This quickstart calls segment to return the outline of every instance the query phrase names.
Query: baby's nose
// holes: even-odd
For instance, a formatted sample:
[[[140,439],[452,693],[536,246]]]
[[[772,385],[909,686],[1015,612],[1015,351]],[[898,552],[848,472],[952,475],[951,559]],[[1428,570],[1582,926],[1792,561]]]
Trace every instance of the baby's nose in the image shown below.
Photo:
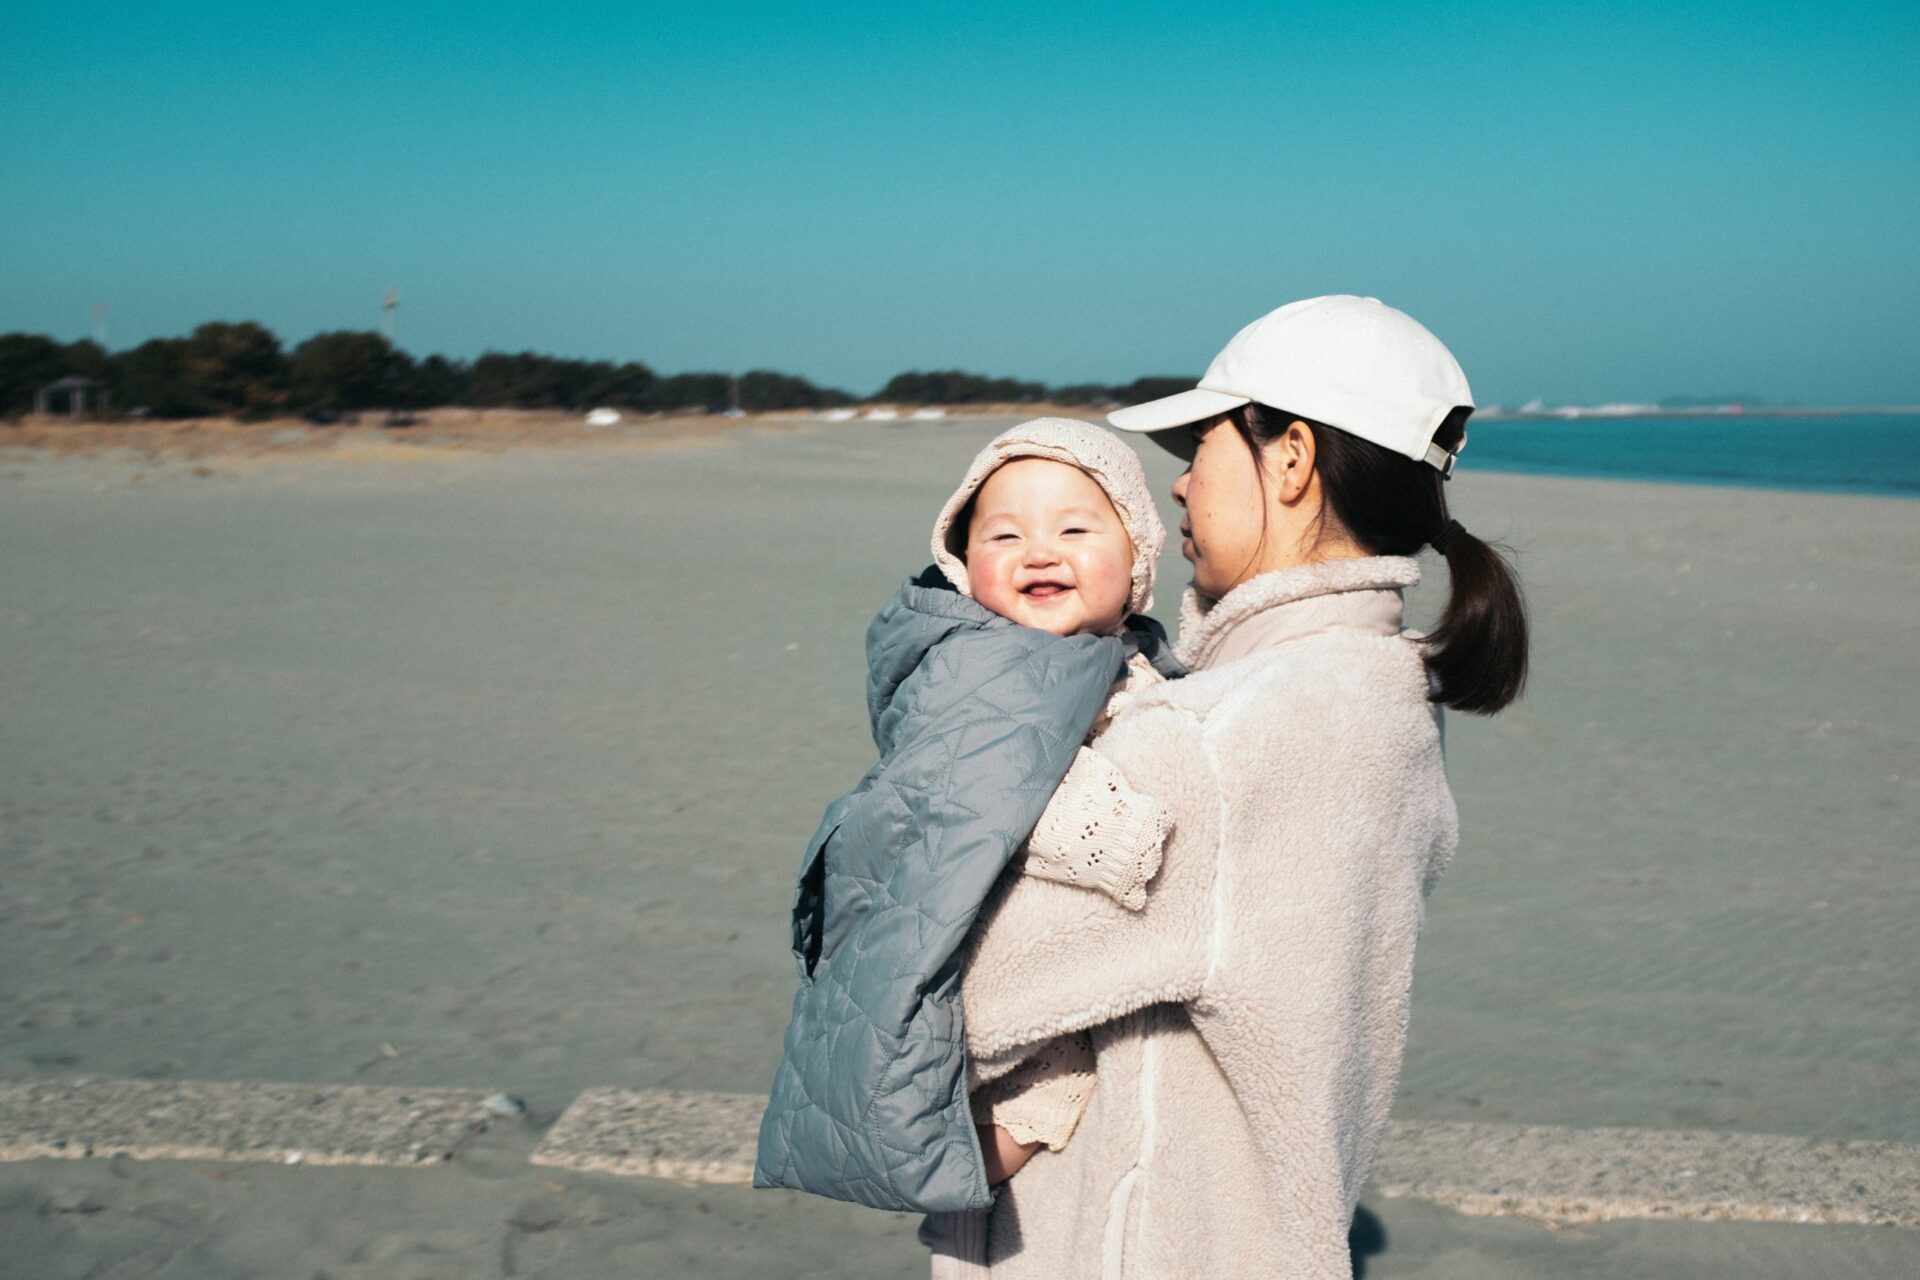
[[[1031,564],[1048,564],[1056,562],[1059,558],[1058,549],[1053,539],[1043,537],[1031,539],[1026,545],[1026,563]]]

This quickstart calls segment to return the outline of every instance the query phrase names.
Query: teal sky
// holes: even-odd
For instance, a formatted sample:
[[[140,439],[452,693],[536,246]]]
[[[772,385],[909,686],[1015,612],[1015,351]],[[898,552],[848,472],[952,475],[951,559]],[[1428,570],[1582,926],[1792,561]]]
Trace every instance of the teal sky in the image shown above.
[[[382,289],[400,288],[400,343],[417,354],[512,349],[645,361],[660,370],[776,368],[863,393],[904,368],[951,367],[1058,382],[1197,372],[1239,324],[1290,298],[1328,292],[1374,293],[1428,323],[1462,358],[1481,401],[1590,401],[1729,391],[1804,403],[1920,402],[1920,5],[1901,4],[1524,6],[1279,4],[495,3],[61,5],[13,0],[0,79],[0,328],[82,338],[100,301],[116,348],[214,319],[259,319],[291,343],[322,329],[377,327]]]

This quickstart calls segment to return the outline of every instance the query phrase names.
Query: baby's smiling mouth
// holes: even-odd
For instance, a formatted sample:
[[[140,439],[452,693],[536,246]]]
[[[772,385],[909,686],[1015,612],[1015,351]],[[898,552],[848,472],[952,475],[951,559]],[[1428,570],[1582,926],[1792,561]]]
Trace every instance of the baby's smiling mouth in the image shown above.
[[[1030,598],[1050,599],[1074,590],[1071,584],[1043,579],[1020,588],[1020,593]]]

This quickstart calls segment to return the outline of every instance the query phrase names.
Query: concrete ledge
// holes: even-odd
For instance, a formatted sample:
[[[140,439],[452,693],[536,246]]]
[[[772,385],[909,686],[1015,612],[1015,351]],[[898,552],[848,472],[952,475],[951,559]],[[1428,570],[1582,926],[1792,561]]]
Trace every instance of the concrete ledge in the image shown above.
[[[488,1124],[483,1092],[425,1088],[105,1079],[0,1081],[0,1161],[120,1155],[135,1159],[180,1159],[340,1165],[424,1165],[446,1162],[461,1142]]]
[[[1920,1145],[1706,1132],[1402,1121],[1391,1124],[1372,1182],[1380,1195],[1426,1199],[1469,1214],[1522,1216],[1563,1222],[1644,1219],[1862,1224],[1920,1228]],[[0,1082],[0,1161],[97,1156],[342,1165],[422,1166],[442,1163],[494,1117],[482,1091],[359,1086],[80,1079]],[[764,1096],[699,1091],[597,1088],[578,1096],[530,1157],[536,1165],[723,1185],[749,1186]]]
[[[1426,1199],[1470,1214],[1523,1216],[1578,1223],[1622,1218],[1866,1224],[1920,1228],[1920,1146],[1703,1132],[1447,1123],[1392,1123],[1372,1180],[1380,1195]],[[585,1170],[735,1185],[750,1185],[763,1096],[686,1091],[596,1089],[582,1095],[554,1126],[533,1156],[535,1163]]]
[[[1622,1218],[1712,1221],[1809,1222],[1920,1227],[1920,1146],[1874,1141],[1836,1141],[1781,1136],[1614,1128],[1588,1129],[1498,1124],[1397,1122],[1392,1124],[1373,1178],[1382,1195],[1424,1198],[1471,1214],[1516,1214],[1565,1221],[1590,1222]]]
[[[729,1185],[750,1185],[756,1150],[758,1125],[767,1100],[764,1096],[658,1089],[641,1091],[599,1088],[586,1091],[565,1111],[533,1153],[532,1163],[553,1167]]]

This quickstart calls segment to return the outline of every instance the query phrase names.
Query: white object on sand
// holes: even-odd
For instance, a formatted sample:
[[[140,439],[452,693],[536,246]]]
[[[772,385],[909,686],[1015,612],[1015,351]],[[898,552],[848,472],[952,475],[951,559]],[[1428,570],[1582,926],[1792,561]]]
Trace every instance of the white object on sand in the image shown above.
[[[621,415],[617,410],[610,408],[596,408],[589,412],[585,419],[586,425],[593,427],[606,427],[617,425],[622,419]]]

